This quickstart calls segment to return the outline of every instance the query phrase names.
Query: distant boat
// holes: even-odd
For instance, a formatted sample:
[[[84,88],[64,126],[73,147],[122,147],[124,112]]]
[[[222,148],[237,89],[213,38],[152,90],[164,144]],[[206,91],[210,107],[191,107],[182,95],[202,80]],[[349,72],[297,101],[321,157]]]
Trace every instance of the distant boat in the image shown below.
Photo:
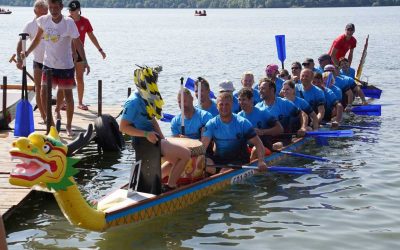
[[[0,11],[0,14],[10,14],[13,12],[8,10],[6,11]]]
[[[197,9],[194,14],[196,16],[207,16],[207,14],[205,10],[201,11],[202,10],[197,11]]]

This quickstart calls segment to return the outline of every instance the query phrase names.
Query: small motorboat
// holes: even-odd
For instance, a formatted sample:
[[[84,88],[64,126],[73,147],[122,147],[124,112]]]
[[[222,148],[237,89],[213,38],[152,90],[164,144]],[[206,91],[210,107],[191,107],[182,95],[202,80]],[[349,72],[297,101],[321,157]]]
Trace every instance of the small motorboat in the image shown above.
[[[10,14],[13,12],[9,10],[5,11],[7,10],[0,10],[0,14]]]
[[[202,10],[197,11],[197,9],[194,14],[196,16],[207,16],[206,10],[200,11]]]

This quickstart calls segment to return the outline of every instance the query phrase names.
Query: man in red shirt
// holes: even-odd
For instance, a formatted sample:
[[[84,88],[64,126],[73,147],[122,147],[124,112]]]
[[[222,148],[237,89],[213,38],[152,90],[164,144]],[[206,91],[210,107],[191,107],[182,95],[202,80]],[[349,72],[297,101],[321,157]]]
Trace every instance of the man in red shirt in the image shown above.
[[[331,55],[332,60],[335,65],[338,66],[339,64],[339,59],[346,56],[346,55],[349,50],[348,58],[349,64],[350,66],[352,61],[353,55],[353,51],[356,46],[357,41],[356,40],[353,36],[354,32],[355,32],[355,28],[354,24],[350,23],[348,24],[347,24],[345,29],[345,33],[336,38],[333,42],[328,54]]]

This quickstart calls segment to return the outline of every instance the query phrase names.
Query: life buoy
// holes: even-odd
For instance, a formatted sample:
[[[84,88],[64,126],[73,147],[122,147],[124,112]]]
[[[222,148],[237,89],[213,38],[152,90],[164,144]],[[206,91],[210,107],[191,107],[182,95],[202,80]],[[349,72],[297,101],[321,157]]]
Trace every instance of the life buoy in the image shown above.
[[[96,141],[100,148],[105,151],[121,151],[124,146],[125,142],[123,137],[119,129],[118,124],[112,115],[106,114],[96,118],[94,125],[96,133]]]

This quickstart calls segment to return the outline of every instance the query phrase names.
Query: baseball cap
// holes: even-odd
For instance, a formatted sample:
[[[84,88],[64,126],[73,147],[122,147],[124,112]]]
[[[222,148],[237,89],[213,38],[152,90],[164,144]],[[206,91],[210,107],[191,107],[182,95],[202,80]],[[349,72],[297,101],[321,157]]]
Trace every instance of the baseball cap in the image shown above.
[[[346,26],[346,31],[348,29],[352,29],[354,32],[355,28],[355,25],[352,23],[348,23]]]
[[[72,11],[75,11],[76,9],[80,9],[80,2],[76,0],[71,1],[68,5],[68,9]]]
[[[318,61],[331,60],[331,56],[328,54],[322,54],[318,59]]]
[[[219,92],[233,92],[235,89],[232,82],[228,80],[225,80],[219,83]]]
[[[303,61],[302,65],[305,66],[303,65],[308,65],[310,63],[314,63],[314,60],[311,58],[307,58]]]
[[[279,69],[278,65],[274,64],[269,64],[268,66],[267,64],[266,70],[265,70],[268,76],[269,73],[271,75],[278,71],[278,67]]]
[[[329,64],[324,67],[324,71],[336,71],[336,67],[334,65],[330,64]]]

